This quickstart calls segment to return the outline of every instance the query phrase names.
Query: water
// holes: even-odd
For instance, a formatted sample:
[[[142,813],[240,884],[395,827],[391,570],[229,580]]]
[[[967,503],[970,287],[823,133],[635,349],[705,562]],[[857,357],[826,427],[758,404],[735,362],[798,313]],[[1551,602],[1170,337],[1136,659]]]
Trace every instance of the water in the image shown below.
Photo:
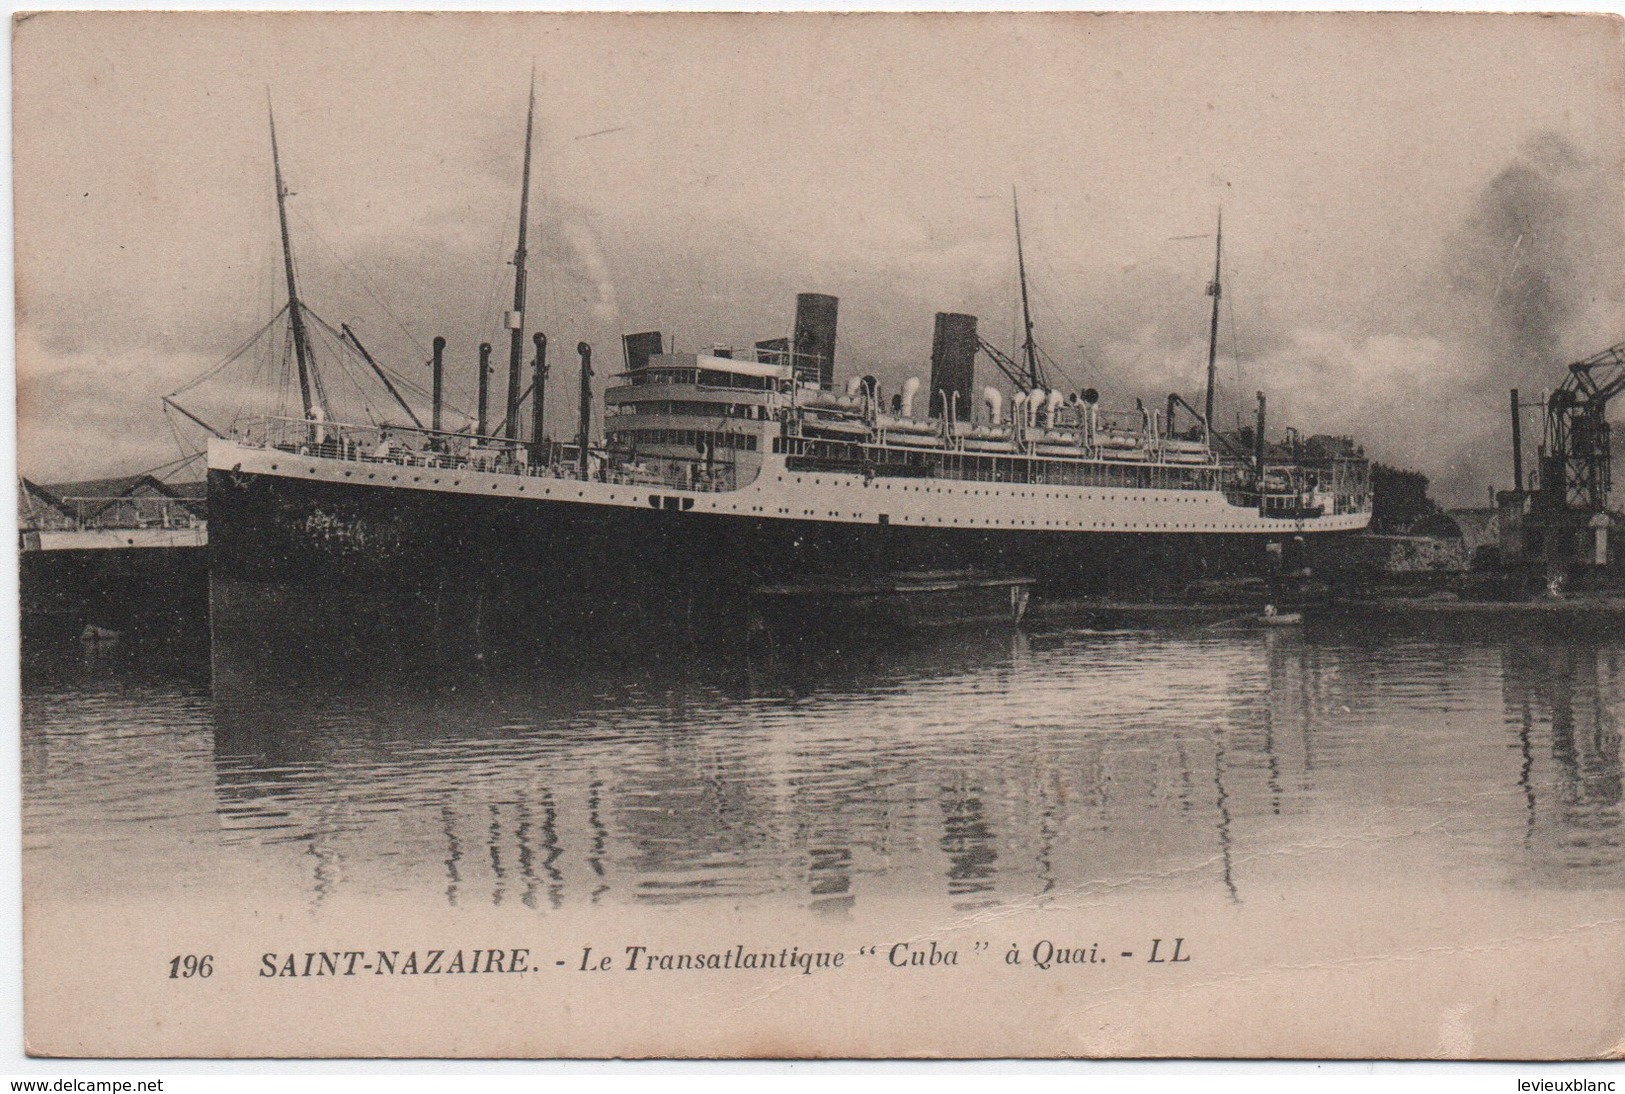
[[[1105,891],[1194,893],[1246,905],[1335,878],[1351,886],[1617,890],[1625,886],[1619,718],[1625,696],[1625,638],[1478,625],[1459,633],[1348,625],[1255,631],[1176,628],[1103,630],[1053,625],[1022,632],[948,633],[750,657],[734,649],[665,656],[642,668],[636,654],[600,655],[599,663],[429,682],[412,672],[296,672],[271,664],[209,664],[208,652],[140,649],[29,651],[23,673],[24,872],[31,900],[89,902],[132,896],[185,901],[189,894],[275,894],[315,908],[344,895],[466,906],[519,905],[540,911],[626,904],[800,908],[844,918],[893,896],[957,911]]]

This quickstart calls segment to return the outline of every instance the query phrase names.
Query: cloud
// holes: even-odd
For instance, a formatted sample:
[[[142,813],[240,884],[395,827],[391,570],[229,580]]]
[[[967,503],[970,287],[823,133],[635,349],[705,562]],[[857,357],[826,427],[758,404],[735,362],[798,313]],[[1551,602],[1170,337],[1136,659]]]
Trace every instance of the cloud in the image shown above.
[[[1225,202],[1226,282],[1220,341],[1221,418],[1250,415],[1253,391],[1269,391],[1273,425],[1353,433],[1375,457],[1420,467],[1453,499],[1475,500],[1503,474],[1506,387],[1553,387],[1564,364],[1622,337],[1619,98],[1590,76],[1617,69],[1617,33],[1595,21],[1443,18],[789,17],[691,19],[400,17],[398,34],[349,17],[199,18],[197,34],[173,35],[166,17],[55,18],[55,47],[19,51],[16,131],[19,315],[34,398],[56,403],[55,420],[148,422],[157,451],[166,444],[156,398],[220,359],[281,306],[283,290],[264,127],[264,82],[273,79],[303,297],[332,324],[348,323],[382,361],[426,386],[430,338],[447,337],[451,402],[473,403],[476,345],[491,340],[503,367],[526,81],[532,56],[540,73],[529,320],[550,336],[550,429],[573,431],[576,341],[590,341],[607,364],[625,330],[660,329],[686,349],[786,335],[798,290],[841,297],[839,371],[877,374],[889,389],[927,370],[933,312],[969,311],[990,340],[1012,351],[1020,340],[1009,188],[1019,186],[1039,341],[1071,385],[1099,387],[1110,404],[1200,393],[1207,358],[1209,238],[1218,201]],[[244,377],[198,392],[200,411],[230,413]],[[31,466],[67,449],[35,430],[21,439]],[[1005,82],[966,78],[975,70],[1018,73]],[[714,60],[774,58],[729,71]]]
[[[1570,326],[1588,292],[1588,283],[1608,276],[1592,239],[1619,235],[1606,230],[1609,209],[1602,203],[1581,154],[1560,134],[1545,131],[1528,138],[1520,155],[1487,183],[1466,223],[1454,234],[1443,270],[1462,307],[1455,312],[1461,337],[1478,342],[1484,359],[1483,379],[1514,381],[1561,365],[1570,339]]]
[[[1253,260],[1255,279],[1230,277],[1220,347],[1220,421],[1250,420],[1255,388],[1269,394],[1271,428],[1353,435],[1375,457],[1429,473],[1445,500],[1475,503],[1487,486],[1504,481],[1505,389],[1555,387],[1563,362],[1605,344],[1621,304],[1599,271],[1617,267],[1625,246],[1609,224],[1608,176],[1557,133],[1541,132],[1491,176],[1429,259],[1395,271],[1382,292],[1361,289],[1306,303],[1269,287],[1269,270]],[[699,217],[676,223],[654,208],[602,225],[587,207],[555,196],[533,230],[530,323],[548,330],[554,367],[548,417],[555,432],[574,428],[574,342],[586,339],[614,361],[622,332],[660,328],[688,349],[753,342],[788,330],[796,291],[829,291],[841,297],[840,371],[876,373],[889,390],[927,371],[932,312],[957,309],[980,315],[984,337],[1015,349],[1014,254],[1002,214],[957,240],[896,218],[867,225],[854,252],[833,253],[814,239],[784,239],[765,226]],[[366,232],[347,254],[328,247],[333,218],[310,214],[309,231],[327,225],[301,265],[305,298],[334,324],[349,322],[377,356],[424,385],[430,337],[448,337],[448,403],[467,409],[474,403],[474,343],[491,340],[499,373],[506,359],[501,319],[512,285],[504,231],[445,208],[413,221],[409,233]],[[1115,269],[1055,251],[1043,238],[1028,245],[1040,336],[1063,386],[1098,386],[1113,406],[1180,392],[1197,403],[1205,380],[1208,299],[1201,241]],[[131,376],[152,380],[149,422],[156,423],[156,395],[182,383],[222,332],[198,322],[160,323],[145,345],[100,358],[88,348],[133,321],[127,314],[82,322],[68,309],[50,309],[30,361],[37,397],[67,408],[83,398],[92,417],[113,413],[119,435],[138,433],[140,414],[123,398],[116,412],[96,407],[100,390],[125,390]],[[224,377],[222,392],[199,391],[199,412],[227,416],[241,399],[241,378]],[[146,459],[164,447],[131,443],[118,451]],[[24,446],[43,437],[37,414]]]
[[[25,331],[18,338],[18,423],[19,473],[41,483],[126,475],[175,460],[183,454],[160,417],[159,398],[167,391],[165,375],[174,371],[197,374],[210,363],[199,357],[175,357],[158,350],[144,349],[114,353],[58,353]],[[186,437],[195,444],[200,432],[188,423],[177,423]]]

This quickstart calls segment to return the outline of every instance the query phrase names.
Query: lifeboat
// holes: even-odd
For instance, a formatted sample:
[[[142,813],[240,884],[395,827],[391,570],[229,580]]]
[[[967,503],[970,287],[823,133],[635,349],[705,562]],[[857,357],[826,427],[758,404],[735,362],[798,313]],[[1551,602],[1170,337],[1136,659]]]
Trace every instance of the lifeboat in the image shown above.
[[[889,446],[899,446],[921,448],[940,448],[943,442],[941,437],[935,433],[920,434],[914,433],[895,432],[888,430],[885,437],[885,444]]]
[[[881,415],[878,419],[878,426],[889,434],[893,433],[904,434],[921,434],[936,435],[940,429],[936,423],[928,421],[922,421],[890,415]]]
[[[820,419],[808,419],[803,422],[802,428],[805,433],[826,433],[852,437],[867,437],[870,431],[866,425],[860,422]]]

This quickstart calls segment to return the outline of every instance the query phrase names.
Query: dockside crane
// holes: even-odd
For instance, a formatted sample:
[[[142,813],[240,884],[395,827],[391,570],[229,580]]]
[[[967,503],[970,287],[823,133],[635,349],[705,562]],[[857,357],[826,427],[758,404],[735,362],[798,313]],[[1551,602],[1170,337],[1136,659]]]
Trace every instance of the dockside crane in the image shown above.
[[[1565,381],[1546,399],[1543,443],[1540,450],[1540,479],[1534,505],[1544,512],[1606,513],[1611,485],[1611,429],[1606,416],[1609,401],[1625,389],[1625,343],[1620,343],[1569,366]]]
[[[1514,489],[1495,493],[1500,525],[1500,554],[1503,565],[1538,564],[1544,567],[1553,595],[1578,563],[1588,571],[1605,571],[1622,556],[1608,542],[1620,519],[1609,508],[1612,477],[1611,428],[1606,416],[1610,400],[1625,391],[1625,342],[1569,365],[1562,384],[1536,402],[1521,403],[1517,388],[1510,391]],[[1543,432],[1535,474],[1524,484],[1521,410],[1536,407],[1543,411]]]

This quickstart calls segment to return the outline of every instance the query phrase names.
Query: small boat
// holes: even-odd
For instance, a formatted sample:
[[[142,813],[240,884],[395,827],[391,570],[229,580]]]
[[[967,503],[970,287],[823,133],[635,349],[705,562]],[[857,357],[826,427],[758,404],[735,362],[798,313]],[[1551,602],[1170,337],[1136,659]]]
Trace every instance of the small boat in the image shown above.
[[[1267,605],[1257,620],[1262,624],[1268,626],[1290,626],[1301,625],[1303,621],[1302,612],[1280,612],[1272,605]]]
[[[875,579],[815,579],[793,584],[759,586],[751,592],[752,630],[795,632],[810,628],[851,628],[856,620],[865,625],[901,629],[917,629],[964,624],[1020,623],[1026,614],[1033,577],[1003,576],[966,571],[898,571]]]

